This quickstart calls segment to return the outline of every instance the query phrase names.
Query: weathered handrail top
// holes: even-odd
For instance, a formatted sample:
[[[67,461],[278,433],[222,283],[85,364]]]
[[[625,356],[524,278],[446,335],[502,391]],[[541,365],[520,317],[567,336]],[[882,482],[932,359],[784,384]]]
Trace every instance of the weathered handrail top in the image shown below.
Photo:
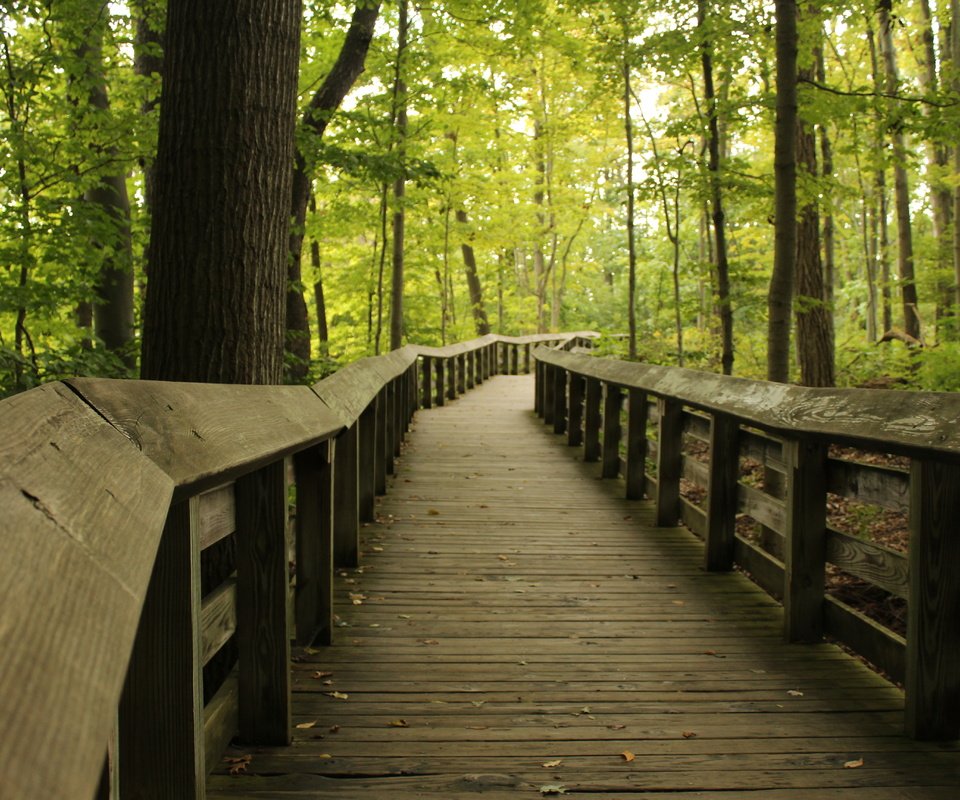
[[[98,379],[75,379],[68,383],[80,396],[129,439],[175,481],[177,496],[187,496],[225,481],[296,451],[337,435],[343,427],[340,417],[327,408],[307,386],[260,386]]]
[[[689,369],[628,362],[538,347],[534,356],[539,361],[622,387],[638,389],[657,395],[674,398],[694,408],[735,417],[757,428],[777,433],[802,434],[828,439],[832,442],[875,447],[879,444],[890,452],[916,457],[928,457],[933,454],[948,461],[960,461],[960,394],[952,393],[851,389],[819,389],[740,378]]]
[[[0,715],[5,725],[0,741],[0,758],[6,766],[3,795],[13,798],[82,797],[77,788],[95,786],[101,770],[104,747],[115,721],[117,703],[173,487],[172,480],[62,383],[51,383],[0,402],[0,425],[4,433],[0,499],[3,509],[3,556],[0,560]]]

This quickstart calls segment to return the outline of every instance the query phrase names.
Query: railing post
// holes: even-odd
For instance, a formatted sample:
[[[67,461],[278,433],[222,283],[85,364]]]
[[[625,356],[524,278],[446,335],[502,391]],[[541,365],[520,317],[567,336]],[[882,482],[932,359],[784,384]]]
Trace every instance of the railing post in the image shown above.
[[[426,409],[432,408],[433,403],[433,393],[432,386],[433,366],[431,357],[427,356],[423,356],[423,366],[421,376],[422,383],[421,400],[421,406]]]
[[[534,408],[536,415],[542,418],[544,409],[544,383],[545,365],[540,361],[535,361],[535,381]]]
[[[606,383],[603,417],[603,443],[601,477],[606,478],[617,478],[620,473],[620,456],[619,449],[621,438],[621,422],[620,418],[622,406],[623,393],[620,387],[610,383]]]
[[[822,443],[810,438],[783,440],[783,456],[787,468],[786,485],[786,517],[784,573],[784,635],[788,642],[818,642],[822,640],[825,573],[826,476],[826,448]]]
[[[524,373],[528,375],[531,371],[531,344],[527,342],[524,346]]]
[[[655,525],[674,527],[680,518],[680,481],[682,466],[682,406],[680,402],[669,398],[658,398],[659,417],[658,430],[657,482],[655,505]]]
[[[544,399],[544,407],[543,422],[548,425],[552,425],[555,417],[555,407],[556,379],[555,374],[558,368],[550,364],[545,364]]]
[[[434,359],[436,375],[436,386],[435,401],[437,406],[444,406],[445,402],[445,392],[446,388],[445,379],[445,359],[439,357]]]
[[[384,421],[382,450],[383,454],[385,471],[387,475],[394,475],[394,461],[396,430],[395,399],[395,387],[394,382],[390,381],[381,388],[381,393],[384,404],[384,410],[383,421]],[[384,492],[387,487],[384,483]]]
[[[371,522],[375,519],[376,469],[377,398],[374,398],[368,405],[361,414],[358,421],[359,426],[358,447],[358,505],[359,521],[364,522]]]
[[[236,482],[237,641],[239,656],[239,726],[241,738],[250,744],[285,745],[290,744],[290,642],[287,605],[289,596],[288,555],[286,536],[287,510],[287,490],[284,462],[280,460],[239,478]]]
[[[519,374],[519,344],[512,344],[509,349],[510,359],[510,374],[515,375]]]
[[[733,569],[739,471],[739,423],[727,414],[713,413],[710,423],[710,454],[707,495],[705,549],[705,568],[709,571],[728,571]]]
[[[477,383],[475,350],[470,350],[465,356],[467,362],[466,369],[466,389],[473,389]]]
[[[906,695],[905,724],[908,735],[920,739],[955,739],[960,733],[960,629],[957,624],[960,614],[960,538],[957,534],[957,521],[960,517],[960,465],[916,459],[912,462],[910,481],[909,593],[906,665]]]
[[[567,399],[567,370],[561,367],[557,367],[554,372],[554,412],[553,429],[556,434],[562,434],[566,433],[568,408]]]
[[[627,499],[641,499],[645,496],[646,465],[646,432],[648,412],[647,396],[642,390],[631,388],[628,394],[628,411],[627,448],[625,478],[625,491]]]
[[[297,490],[296,535],[295,541],[296,559],[295,625],[297,644],[308,645],[316,641],[325,644],[330,644],[332,633],[333,517],[333,507],[329,490],[323,483],[331,478],[328,443],[322,444],[297,453],[294,457],[294,467]]]
[[[457,364],[457,392],[462,395],[467,391],[467,375],[466,356],[462,353],[455,357]]]
[[[386,495],[387,462],[388,458],[386,446],[387,439],[386,430],[388,414],[387,409],[387,399],[382,389],[378,393],[375,400],[376,414],[375,447],[374,472],[374,487],[376,495]]]
[[[509,362],[509,351],[510,345],[507,343],[500,343],[500,374],[506,375],[510,375]]]
[[[602,385],[599,379],[587,376],[584,421],[584,462],[599,462],[601,455],[601,445],[600,434],[602,422],[601,413]]]
[[[353,567],[359,564],[359,531],[358,422],[356,422],[337,437],[335,448],[334,485],[334,565]]]
[[[402,448],[404,425],[404,401],[403,376],[402,374],[396,378],[390,384],[392,399],[393,424],[392,433],[392,450],[394,458],[400,457]]]
[[[584,377],[574,372],[569,372],[569,391],[567,439],[568,446],[582,446],[583,440],[584,385]]]
[[[119,757],[120,783],[125,793],[150,800],[205,797],[205,765],[199,616],[200,612],[199,539],[196,497],[170,507],[157,553],[130,660],[119,711],[120,752]]]
[[[452,400],[457,400],[457,378],[458,366],[456,357],[451,357],[447,359],[448,367],[446,395],[447,399]]]

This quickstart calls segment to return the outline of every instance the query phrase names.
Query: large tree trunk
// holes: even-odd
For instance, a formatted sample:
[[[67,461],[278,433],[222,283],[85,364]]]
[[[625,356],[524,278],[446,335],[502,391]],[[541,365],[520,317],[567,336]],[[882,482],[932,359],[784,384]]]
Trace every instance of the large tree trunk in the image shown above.
[[[490,333],[491,331],[484,304],[481,283],[479,278],[475,253],[472,246],[467,239],[466,230],[463,230],[464,238],[461,244],[461,249],[464,262],[465,273],[476,330],[478,336],[483,336]],[[466,210],[459,209],[456,213],[457,222],[466,228],[468,221]]]
[[[151,237],[150,286],[144,313],[142,376],[147,379],[274,384],[282,379],[286,270],[297,89],[301,8],[299,0],[168,0],[163,98],[156,165],[156,194]]]
[[[776,72],[775,175],[775,243],[774,262],[768,294],[768,329],[767,380],[787,383],[790,373],[790,329],[796,258],[797,235],[796,158],[798,10],[796,0],[776,0]]]
[[[894,194],[898,232],[898,263],[905,333],[914,339],[921,340],[921,330],[914,270],[914,258],[907,165],[908,154],[901,119],[888,120],[893,150],[894,172]],[[880,49],[884,64],[886,91],[892,95],[898,90],[899,77],[895,53],[893,46],[891,0],[879,0],[878,4]]]
[[[291,357],[288,364],[287,379],[292,382],[302,382],[308,373],[311,354],[311,336],[302,280],[302,253],[307,211],[315,162],[314,152],[332,116],[363,70],[381,3],[361,0],[357,4],[337,60],[312,98],[300,121],[301,139],[295,158],[291,198],[291,212],[293,223],[290,231],[286,302],[286,348]],[[313,147],[306,151],[303,142],[313,142]]]
[[[394,113],[398,160],[400,165],[400,173],[394,182],[393,190],[394,206],[392,224],[392,264],[390,330],[390,350],[401,348],[404,329],[404,244],[405,222],[405,198],[406,190],[405,159],[407,128],[407,88],[404,78],[409,21],[407,0],[400,0],[399,9],[398,40],[394,89]]]

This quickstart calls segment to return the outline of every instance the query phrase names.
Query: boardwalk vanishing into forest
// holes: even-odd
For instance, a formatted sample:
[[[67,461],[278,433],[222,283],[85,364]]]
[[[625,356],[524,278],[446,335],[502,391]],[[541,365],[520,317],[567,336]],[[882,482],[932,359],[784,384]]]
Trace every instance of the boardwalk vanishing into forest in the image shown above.
[[[385,497],[378,501],[376,521],[362,527],[362,566],[341,570],[335,586],[337,622],[333,646],[294,650],[293,669],[293,746],[233,748],[208,781],[210,798],[456,798],[480,794],[493,800],[566,794],[609,799],[648,794],[661,798],[750,798],[810,800],[954,800],[960,785],[960,753],[954,744],[925,744],[903,736],[903,692],[832,644],[784,644],[780,605],[741,573],[705,573],[702,544],[685,528],[654,527],[650,502],[624,500],[622,482],[599,480],[598,465],[585,463],[534,415],[532,376],[497,376],[451,404],[419,412]]]

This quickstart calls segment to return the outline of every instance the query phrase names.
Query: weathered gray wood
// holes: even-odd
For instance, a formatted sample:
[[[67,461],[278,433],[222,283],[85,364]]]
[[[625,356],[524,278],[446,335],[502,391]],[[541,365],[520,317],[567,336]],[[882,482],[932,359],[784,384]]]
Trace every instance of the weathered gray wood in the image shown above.
[[[828,462],[827,473],[827,490],[844,497],[902,512],[909,511],[910,475],[903,470],[830,458]]]
[[[727,571],[733,568],[739,473],[739,425],[735,419],[723,414],[715,414],[710,421],[710,454],[706,520],[705,568],[709,571]]]
[[[531,350],[532,348],[530,343],[523,344],[524,352],[524,366],[523,370],[524,374],[530,374],[531,370]]]
[[[264,744],[288,744],[290,735],[289,635],[287,629],[288,603],[287,551],[285,538],[287,488],[283,462],[279,461],[236,479],[237,527],[237,640],[239,656],[240,734],[246,742]]]
[[[353,567],[359,564],[359,517],[358,424],[356,423],[335,439],[334,493],[333,502],[334,526],[334,565]]]
[[[221,485],[244,473],[282,458],[301,448],[335,435],[343,427],[338,416],[307,386],[250,386],[149,381],[130,381],[83,378],[69,382],[78,392],[175,481],[177,498],[191,496],[205,489]]]
[[[583,457],[585,462],[595,462],[600,460],[602,452],[601,439],[602,416],[601,409],[603,387],[600,381],[593,378],[586,378],[586,389],[584,419],[584,450]],[[548,369],[548,365],[544,364],[544,370]]]
[[[222,764],[222,754],[239,729],[239,686],[237,674],[234,670],[225,680],[214,696],[204,708],[204,737],[205,771],[209,773]]]
[[[545,365],[544,380],[543,415],[543,422],[547,425],[552,426],[554,421],[556,408],[556,374],[559,369],[550,365]]]
[[[457,392],[460,394],[464,394],[467,389],[467,368],[466,355],[461,353],[460,355],[456,356],[457,368]]]
[[[235,514],[234,487],[232,483],[203,493],[198,496],[198,517],[200,549],[204,550],[235,531]]]
[[[321,452],[319,447],[314,447],[294,455],[294,465],[297,499],[295,543],[295,560],[296,570],[294,606],[294,614],[297,644],[310,645],[327,622],[321,615],[323,592],[330,586],[329,576],[325,574],[324,565],[329,560],[332,564],[332,555],[326,560],[323,554],[324,543],[321,537],[321,514],[331,514],[331,508],[321,506]]]
[[[384,456],[386,475],[394,475],[394,462],[397,446],[396,393],[395,383],[391,382],[385,385],[382,391],[382,396],[384,403],[384,440],[382,444]]]
[[[535,382],[534,393],[535,397],[534,406],[534,410],[538,417],[542,417],[544,412],[544,401],[546,365],[539,361],[535,361]]]
[[[786,529],[786,513],[784,502],[773,497],[760,489],[741,483],[738,488],[738,511],[751,517],[774,533],[778,534],[782,537]]]
[[[826,559],[846,572],[866,580],[903,599],[908,599],[909,570],[907,557],[895,551],[836,530],[828,529],[826,533]]]
[[[787,468],[783,458],[782,447],[782,441],[771,437],[758,431],[742,429],[740,439],[740,452],[743,457],[756,460],[767,471],[773,471],[785,474]]]
[[[203,598],[199,620],[201,635],[201,643],[200,656],[202,665],[206,665],[211,659],[233,635],[236,629],[236,582],[234,578],[230,578]]]
[[[627,499],[643,499],[645,486],[647,447],[646,431],[648,412],[647,394],[637,389],[631,389],[628,394],[627,449],[625,467],[625,490]]]
[[[473,350],[466,354],[467,363],[466,366],[466,389],[471,389],[475,387],[477,383],[477,372],[476,367],[477,351]]]
[[[887,628],[856,610],[832,597],[826,596],[824,600],[823,610],[824,618],[824,632],[842,642],[887,674],[892,681],[903,682],[905,674],[906,646],[904,639]]]
[[[657,400],[658,410],[657,472],[657,491],[655,501],[655,517],[657,526],[675,526],[680,516],[680,481],[682,466],[682,427],[683,411],[681,403],[671,398],[661,398]]]
[[[784,570],[783,563],[759,547],[737,535],[735,543],[735,561],[770,595],[779,600],[783,598],[784,576]]]
[[[425,409],[431,408],[433,404],[433,390],[432,385],[433,369],[432,359],[428,357],[423,357],[421,376],[422,381],[421,400],[421,406]]]
[[[565,434],[567,427],[568,403],[567,371],[560,369],[554,371],[554,390],[553,394],[554,400],[553,427],[554,433],[560,435]]]
[[[0,401],[0,509],[0,542],[0,710],[4,731],[0,736],[0,760],[4,765],[0,794],[18,798],[91,797],[98,786],[105,747],[113,728],[124,675],[172,491],[172,482],[62,383],[52,383]]]
[[[519,345],[514,344],[509,347],[510,359],[510,374],[515,375],[519,374]]]
[[[362,413],[358,422],[358,510],[360,522],[369,522],[374,519],[375,511],[376,479],[376,442],[377,420],[376,397]]]
[[[459,367],[456,356],[446,359],[447,382],[446,393],[447,400],[455,400],[459,394],[457,392]]]
[[[120,750],[120,785],[125,796],[160,799],[172,797],[197,798],[204,797],[205,773],[201,655],[198,503],[195,497],[171,506],[157,554],[128,670],[119,712]]]
[[[914,460],[911,469],[909,565],[910,571],[910,594],[908,604],[908,636],[906,666],[906,727],[909,735],[922,739],[956,739],[960,733],[960,571],[960,540],[956,527],[960,514],[960,467],[926,460]]]
[[[392,458],[388,449],[388,435],[389,399],[385,388],[378,394],[376,404],[376,438],[374,482],[376,495],[384,495],[386,491],[387,476],[392,470]]]
[[[569,404],[568,413],[569,419],[567,429],[567,445],[579,448],[583,442],[583,419],[585,386],[584,379],[578,375],[572,373],[569,378]]]
[[[620,445],[622,437],[621,414],[623,399],[623,392],[619,387],[611,384],[604,384],[603,443],[601,474],[602,478],[615,478],[619,476],[620,460]]]
[[[435,404],[439,407],[444,405],[446,400],[446,381],[445,377],[446,365],[445,359],[439,358],[434,359],[435,377]]]
[[[817,642],[822,639],[826,549],[825,540],[826,514],[826,448],[820,441],[808,438],[784,441],[784,457],[788,466],[786,494],[787,510],[787,523],[785,536],[784,631],[787,642]]]

